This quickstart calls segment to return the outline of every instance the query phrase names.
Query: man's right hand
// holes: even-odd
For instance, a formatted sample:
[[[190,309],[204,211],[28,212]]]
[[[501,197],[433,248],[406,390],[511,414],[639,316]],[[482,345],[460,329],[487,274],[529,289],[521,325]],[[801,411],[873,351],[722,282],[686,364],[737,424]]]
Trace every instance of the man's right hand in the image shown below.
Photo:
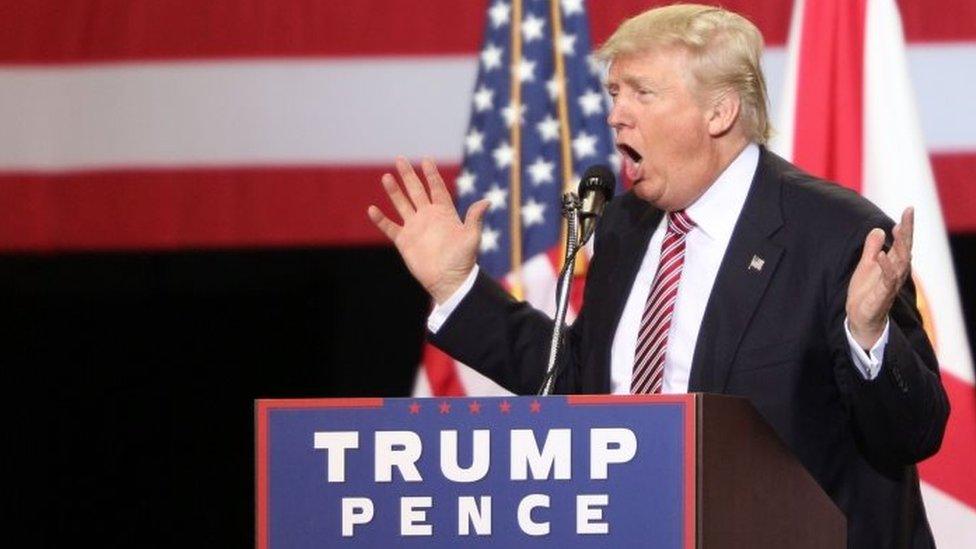
[[[442,178],[431,160],[423,160],[422,166],[430,193],[406,159],[397,157],[396,166],[403,183],[403,190],[393,175],[385,173],[380,181],[404,224],[399,225],[385,216],[377,206],[371,204],[367,213],[372,222],[393,242],[412,274],[438,304],[443,303],[461,286],[473,268],[480,239],[484,215],[490,203],[485,199],[470,205],[462,223]]]

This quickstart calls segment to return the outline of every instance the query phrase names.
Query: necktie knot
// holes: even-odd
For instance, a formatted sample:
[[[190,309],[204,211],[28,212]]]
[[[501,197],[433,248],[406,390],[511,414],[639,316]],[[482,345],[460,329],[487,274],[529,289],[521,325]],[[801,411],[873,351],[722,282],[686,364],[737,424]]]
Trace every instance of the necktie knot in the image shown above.
[[[668,212],[668,231],[680,235],[685,235],[696,226],[694,222],[683,209],[678,211]]]

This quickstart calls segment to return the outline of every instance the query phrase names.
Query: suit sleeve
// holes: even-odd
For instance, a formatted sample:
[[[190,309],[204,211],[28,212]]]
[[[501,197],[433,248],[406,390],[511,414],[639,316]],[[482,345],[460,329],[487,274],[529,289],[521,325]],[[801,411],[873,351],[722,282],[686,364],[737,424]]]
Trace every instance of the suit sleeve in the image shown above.
[[[858,444],[870,459],[887,463],[910,464],[918,462],[934,454],[940,447],[949,412],[948,400],[940,379],[937,359],[922,325],[921,316],[916,306],[916,288],[910,278],[900,291],[889,313],[889,336],[879,374],[872,380],[867,380],[854,369],[843,325],[846,314],[847,290],[851,275],[860,257],[864,239],[872,227],[883,227],[889,236],[886,248],[890,245],[892,222],[886,218],[875,217],[854,233],[845,246],[845,256],[834,264],[845,270],[838,272],[831,295],[825,330],[829,334],[835,375],[850,417]]]
[[[471,289],[436,334],[428,332],[429,341],[456,359],[472,367],[515,394],[535,394],[544,380],[548,359],[553,320],[527,303],[515,300],[501,286],[482,271],[478,275]],[[574,387],[576,356],[578,345],[576,331],[571,326],[565,334],[561,361],[562,369],[555,385],[556,392],[572,392]]]

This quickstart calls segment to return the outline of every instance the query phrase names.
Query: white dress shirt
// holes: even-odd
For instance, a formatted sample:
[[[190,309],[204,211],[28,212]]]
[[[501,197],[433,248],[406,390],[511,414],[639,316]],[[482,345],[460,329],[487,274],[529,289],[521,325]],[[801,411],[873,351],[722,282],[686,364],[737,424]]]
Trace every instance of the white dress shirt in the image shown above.
[[[669,333],[665,357],[663,393],[687,393],[693,355],[705,309],[719,268],[747,195],[759,162],[759,147],[750,143],[706,191],[703,195],[685,210],[696,225],[686,236],[684,263]],[[652,236],[626,303],[612,343],[611,354],[611,392],[615,394],[629,394],[641,316],[656,273],[662,243],[667,227],[667,216],[663,216]],[[855,367],[865,379],[874,379],[878,374],[888,336],[888,325],[872,349],[866,352],[854,341],[845,319],[844,325]],[[445,302],[435,307],[428,318],[428,329],[435,334],[471,288],[479,271],[476,265],[462,286]]]

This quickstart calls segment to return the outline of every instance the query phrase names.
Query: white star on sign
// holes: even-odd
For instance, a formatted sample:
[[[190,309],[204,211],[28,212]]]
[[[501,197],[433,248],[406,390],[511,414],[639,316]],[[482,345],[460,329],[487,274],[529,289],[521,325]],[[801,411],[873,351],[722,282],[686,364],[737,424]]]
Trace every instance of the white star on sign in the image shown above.
[[[483,149],[483,144],[484,134],[478,131],[477,128],[472,128],[466,136],[465,139],[465,149],[467,154],[473,154],[481,152]]]
[[[509,22],[511,9],[510,5],[504,2],[498,1],[487,11],[491,19],[493,28],[499,28]]]
[[[583,112],[584,116],[588,116],[603,113],[602,100],[602,96],[600,93],[593,90],[586,90],[588,91],[577,99]]]
[[[477,113],[493,108],[493,99],[494,91],[482,84],[480,88],[473,94],[474,107]]]
[[[491,188],[485,193],[484,198],[489,200],[489,211],[493,211],[497,209],[504,208],[506,205],[508,190],[500,187],[495,183],[493,183]]]
[[[547,114],[546,118],[537,124],[537,129],[543,142],[546,142],[558,139],[559,135],[559,123],[551,114]]]
[[[596,137],[588,134],[584,131],[580,131],[572,141],[572,145],[575,158],[580,159],[594,155],[596,152],[595,146],[597,142]]]
[[[564,55],[575,55],[575,48],[576,36],[571,34],[563,34],[559,39],[559,51]]]
[[[544,212],[547,204],[537,202],[530,197],[529,200],[523,204],[521,213],[522,215],[523,226],[528,227],[537,224],[542,224],[544,221]]]
[[[558,97],[561,90],[561,82],[555,75],[547,81],[546,86],[547,91],[551,100],[555,101]]]
[[[521,61],[516,68],[518,77],[520,82],[531,82],[535,80],[534,73],[536,63],[523,57]]]
[[[546,182],[553,182],[553,171],[555,167],[555,164],[551,162],[546,162],[542,157],[538,157],[537,160],[528,167],[528,171],[534,185],[539,185]]]
[[[545,20],[532,14],[528,14],[524,19],[522,25],[522,33],[526,43],[532,42],[534,40],[543,38],[543,31],[545,24]]]
[[[511,165],[514,157],[514,150],[507,142],[503,142],[493,150],[493,155],[497,169],[501,169]]]
[[[492,43],[489,42],[482,51],[480,55],[481,61],[484,66],[485,71],[490,71],[493,69],[501,67],[503,50]]]
[[[480,245],[480,252],[484,253],[497,250],[500,233],[499,231],[492,229],[486,224],[485,224],[482,231]]]
[[[561,4],[563,9],[564,15],[567,16],[583,12],[583,8],[582,4],[583,0],[561,0]]]
[[[459,196],[464,196],[474,192],[476,179],[475,175],[466,170],[463,170],[456,179],[455,182],[457,191]]]
[[[505,122],[507,127],[511,128],[515,120],[515,110],[511,104],[510,104],[502,109],[501,110],[501,114]],[[524,103],[519,106],[519,124],[521,127],[524,123],[525,115],[527,107]]]

